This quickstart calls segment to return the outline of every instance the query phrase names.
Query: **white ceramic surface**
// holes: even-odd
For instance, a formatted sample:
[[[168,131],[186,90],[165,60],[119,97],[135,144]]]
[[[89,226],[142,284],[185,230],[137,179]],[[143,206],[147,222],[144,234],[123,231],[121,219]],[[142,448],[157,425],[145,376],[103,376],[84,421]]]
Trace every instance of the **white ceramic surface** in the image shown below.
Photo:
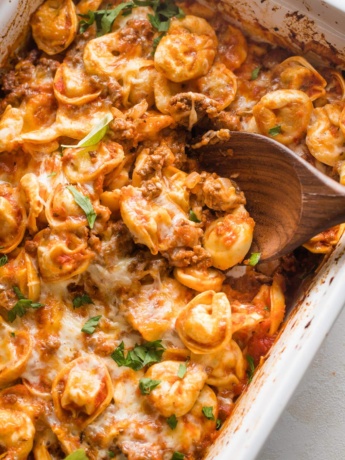
[[[233,458],[237,460],[251,460],[255,458],[311,362],[324,338],[330,330],[345,302],[344,282],[345,276],[345,236],[331,257],[321,270],[296,311],[288,318],[286,326],[278,341],[272,349],[267,360],[254,378],[249,389],[242,397],[229,424],[223,428],[220,437],[210,450],[207,459],[227,460]],[[304,44],[312,35],[314,43],[321,43],[338,49],[339,56],[343,57],[345,63],[345,0],[332,0],[327,2],[320,0],[307,1],[303,0],[236,0],[236,9],[242,11],[242,16],[252,21],[257,20],[273,31],[279,24],[279,31],[286,40],[293,32]],[[7,47],[13,43],[16,35],[24,26],[33,10],[40,2],[39,0],[0,0],[0,28],[1,42],[0,59],[7,52]],[[313,20],[308,22],[296,20],[292,23],[287,21],[292,13],[296,19],[296,11],[301,11],[306,19],[306,15]],[[6,22],[9,26],[7,32],[3,29]]]
[[[344,385],[345,377],[345,308],[343,310],[335,324],[325,340],[282,415],[266,442],[257,460],[345,460],[345,419],[344,415],[345,411]]]

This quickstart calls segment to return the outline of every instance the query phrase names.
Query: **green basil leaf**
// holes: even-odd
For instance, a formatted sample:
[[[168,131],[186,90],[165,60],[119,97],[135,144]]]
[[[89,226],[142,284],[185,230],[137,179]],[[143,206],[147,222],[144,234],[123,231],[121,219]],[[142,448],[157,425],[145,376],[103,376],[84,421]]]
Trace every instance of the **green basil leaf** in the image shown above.
[[[81,330],[83,332],[89,334],[93,334],[95,331],[96,327],[97,327],[102,316],[103,315],[100,315],[89,318],[89,319],[85,324]]]
[[[78,450],[70,454],[66,457],[65,456],[65,460],[89,460],[89,459],[85,453],[86,452],[82,449],[78,449]]]
[[[42,307],[45,306],[39,303],[35,302],[34,302],[30,299],[25,298],[25,297],[17,286],[14,286],[13,289],[18,299],[18,300],[12,309],[8,311],[8,322],[12,322],[16,319],[17,315],[19,317],[23,317],[26,313],[27,309],[30,308],[37,309]]]
[[[146,366],[150,365],[157,362],[160,362],[165,349],[160,340],[151,342],[147,342],[142,345],[136,345],[132,350],[128,351],[127,356],[125,356],[124,348],[124,344],[122,341],[120,344],[114,351],[111,356],[112,358],[120,367],[123,366],[129,367],[135,370],[139,370]]]
[[[141,392],[141,394],[145,395],[149,395],[153,389],[155,389],[161,382],[161,380],[156,380],[148,378],[143,378],[139,380],[139,388]]]
[[[87,136],[86,136],[75,145],[61,145],[61,147],[66,148],[81,148],[90,147],[95,145],[99,143],[104,137],[108,130],[108,125],[113,119],[113,115],[109,113],[105,115],[99,123],[97,123]]]
[[[250,355],[247,354],[246,357],[246,359],[248,363],[249,368],[247,372],[248,377],[248,381],[249,383],[251,382],[254,375],[255,369],[254,358]]]
[[[260,260],[261,254],[262,253],[252,253],[248,261],[248,265],[253,266],[257,265]]]
[[[158,30],[159,30],[160,24],[161,22],[158,16],[150,14],[148,14],[148,18],[152,26]]]
[[[269,135],[273,137],[274,137],[281,133],[282,129],[281,131],[281,127],[280,125],[276,125],[276,126],[271,128],[269,131]]]
[[[74,186],[70,185],[66,187],[73,195],[75,201],[78,205],[84,212],[87,218],[88,223],[91,230],[94,226],[95,221],[97,217],[97,215],[94,210],[91,202],[89,198],[77,190]]]
[[[121,13],[126,14],[130,14],[132,11],[132,9],[135,5],[131,1],[126,3],[121,3],[116,7],[112,9],[93,11],[89,10],[87,14],[79,14],[80,17],[83,18],[80,22],[79,27],[79,32],[84,33],[92,24],[96,23],[97,36],[99,36],[111,32],[113,24],[116,19]]]
[[[190,220],[196,223],[200,223],[201,222],[198,218],[193,210],[190,210],[189,213],[189,220]]]
[[[211,406],[204,406],[202,409],[202,411],[205,417],[209,420],[215,420],[215,418],[213,412],[213,407]]]
[[[166,421],[170,428],[173,430],[176,428],[178,421],[178,420],[175,414],[172,414],[171,416],[166,419]]]
[[[102,34],[105,34],[110,33],[114,22],[123,10],[128,10],[130,13],[134,5],[131,1],[127,3],[122,3],[115,7],[114,9],[108,10],[103,15],[101,21],[101,28]]]
[[[182,363],[179,366],[178,373],[178,377],[182,379],[185,375],[187,371],[187,367],[186,364]]]
[[[25,299],[25,296],[21,293],[20,289],[16,286],[13,286],[13,290],[15,293],[18,299]]]
[[[0,259],[0,267],[5,266],[3,265],[7,264],[8,260],[8,258],[6,254],[5,254],[1,256]]]
[[[251,80],[256,80],[258,77],[259,73],[261,69],[261,66],[256,67],[252,72],[251,75]]]
[[[88,294],[83,294],[79,296],[76,296],[72,301],[74,309],[75,308],[79,308],[84,305],[90,304],[94,304],[94,303]]]
[[[87,14],[79,14],[80,17],[83,18],[80,22],[79,25],[79,33],[83,33],[94,23],[95,19],[95,12],[90,10],[89,10]]]
[[[170,460],[183,460],[185,456],[183,453],[176,451],[173,454],[172,459]]]
[[[119,346],[115,349],[111,355],[111,358],[117,363],[119,367],[125,366],[126,360],[124,353],[124,342],[122,341]]]
[[[178,15],[177,13],[176,18],[181,19],[185,17],[186,15],[183,10],[179,7],[178,8]]]

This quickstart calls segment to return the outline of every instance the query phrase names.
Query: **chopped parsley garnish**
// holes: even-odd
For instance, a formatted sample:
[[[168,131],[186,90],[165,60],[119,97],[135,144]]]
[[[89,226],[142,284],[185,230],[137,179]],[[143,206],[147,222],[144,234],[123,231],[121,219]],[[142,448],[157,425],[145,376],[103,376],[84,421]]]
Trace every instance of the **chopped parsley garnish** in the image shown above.
[[[139,388],[141,392],[141,394],[145,395],[149,395],[153,389],[155,389],[161,382],[161,380],[156,380],[148,378],[143,378],[139,380]]]
[[[1,256],[0,259],[0,267],[5,266],[3,265],[7,264],[8,260],[8,258],[6,254],[5,254]]]
[[[186,364],[182,363],[179,365],[178,374],[177,374],[180,379],[183,379],[187,371],[187,367]]]
[[[119,367],[123,366],[132,368],[134,370],[139,370],[148,365],[161,361],[165,348],[162,344],[160,340],[155,341],[147,342],[142,345],[136,345],[133,349],[128,351],[125,357],[124,344],[122,341],[120,344],[114,351],[111,356],[113,360],[117,363]]]
[[[211,406],[204,406],[202,409],[202,411],[205,417],[209,420],[215,420],[215,418],[213,412],[213,407]]]
[[[269,131],[269,135],[273,137],[274,137],[281,133],[282,130],[280,125],[276,125],[276,126],[271,128]]]
[[[76,308],[80,308],[80,307],[88,304],[92,304],[94,303],[90,297],[89,296],[89,295],[84,293],[83,295],[77,296],[73,299],[73,307]]]
[[[111,451],[108,451],[108,457],[110,458],[114,458],[115,457],[115,453]]]
[[[92,317],[87,321],[81,330],[83,332],[89,334],[93,334],[102,316],[103,315],[97,315],[99,316]]]
[[[176,428],[178,421],[178,420],[175,414],[172,414],[171,416],[166,419],[166,421],[170,428],[173,430]]]
[[[257,265],[260,259],[261,255],[261,253],[252,253],[248,261],[248,265],[253,266]]]
[[[17,315],[19,317],[23,317],[26,313],[27,309],[31,308],[33,309],[37,309],[42,307],[45,306],[41,304],[28,299],[23,295],[18,287],[14,286],[13,290],[16,295],[18,299],[18,300],[14,306],[8,313],[8,322],[12,322],[16,319]]]
[[[176,451],[175,451],[172,456],[172,459],[170,460],[183,460],[185,456],[183,453]]]
[[[198,218],[193,210],[190,210],[189,213],[189,220],[190,220],[196,223],[200,223],[201,222]]]
[[[256,80],[258,77],[259,73],[261,69],[261,67],[259,66],[257,67],[252,71],[251,76],[251,80]]]
[[[255,369],[254,360],[252,356],[247,354],[246,357],[246,359],[248,363],[249,369],[247,370],[248,380],[249,384],[252,380],[254,375]]]
[[[77,190],[74,186],[70,185],[66,187],[72,194],[76,203],[83,210],[85,214],[90,228],[92,229],[94,226],[95,221],[97,217],[97,215],[95,212],[91,202],[89,198]]]
[[[161,34],[155,38],[153,44],[153,55],[159,42],[169,29],[171,17],[182,18],[186,16],[182,9],[175,4],[174,0],[167,0],[163,1],[157,0],[132,0],[134,1],[119,4],[119,5],[112,9],[93,11],[89,10],[87,14],[78,15],[83,19],[80,21],[79,32],[84,33],[92,24],[96,23],[97,37],[111,32],[113,24],[116,19],[120,14],[125,15],[131,14],[133,8],[140,7],[151,7],[155,14],[148,14],[148,19],[153,27],[155,29]]]
[[[216,421],[216,428],[217,432],[222,426],[222,423],[220,419],[218,418]]]
[[[85,453],[86,452],[82,449],[79,449],[74,452],[70,454],[66,457],[65,456],[65,460],[89,460],[89,459]]]
[[[113,9],[102,10],[94,11],[89,10],[87,14],[82,14],[78,15],[82,18],[79,25],[79,32],[84,33],[92,24],[96,23],[97,37],[111,32],[112,27],[115,20],[121,13],[126,14],[130,14],[132,10],[135,6],[134,2],[129,2],[127,3],[122,3]]]
[[[88,134],[75,145],[61,145],[62,148],[82,148],[91,147],[99,143],[103,139],[107,132],[109,127],[109,123],[113,120],[113,114],[108,113],[100,120]]]

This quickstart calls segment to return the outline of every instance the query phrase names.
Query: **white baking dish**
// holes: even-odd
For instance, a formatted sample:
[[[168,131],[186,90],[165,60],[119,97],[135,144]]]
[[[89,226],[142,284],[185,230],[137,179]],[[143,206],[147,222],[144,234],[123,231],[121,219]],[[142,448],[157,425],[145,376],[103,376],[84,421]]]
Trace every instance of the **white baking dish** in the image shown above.
[[[248,390],[241,398],[233,415],[208,453],[207,460],[223,460],[233,458],[237,460],[251,460],[255,458],[271,430],[279,417],[332,325],[345,303],[344,281],[345,277],[345,235],[331,256],[323,266],[306,293],[298,302],[294,310],[290,313],[279,339],[271,350],[265,363],[256,374]],[[244,22],[248,30],[253,31],[263,39],[269,39],[271,33],[278,36],[282,43],[289,43],[299,52],[307,52],[309,58],[319,59],[320,55],[345,69],[345,34],[343,27],[345,20],[345,5],[343,0],[314,1],[298,0],[236,0],[236,6],[230,1],[213,1],[214,5],[232,16],[235,21],[239,19]],[[0,0],[0,30],[1,36],[0,59],[4,58],[17,39],[23,32],[31,14],[42,0]],[[258,23],[265,27],[264,31],[257,27]]]

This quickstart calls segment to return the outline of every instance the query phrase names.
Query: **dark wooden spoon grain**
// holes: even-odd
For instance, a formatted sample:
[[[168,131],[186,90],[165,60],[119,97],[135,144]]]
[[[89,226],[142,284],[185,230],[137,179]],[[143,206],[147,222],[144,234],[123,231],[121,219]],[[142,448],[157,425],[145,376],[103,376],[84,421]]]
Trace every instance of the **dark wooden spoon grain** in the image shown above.
[[[203,168],[210,172],[215,172],[224,177],[228,177],[234,180],[245,194],[247,202],[246,207],[256,223],[252,251],[261,252],[261,260],[274,259],[293,250],[319,233],[335,225],[345,222],[345,187],[323,174],[288,148],[272,139],[258,134],[239,132],[231,132],[231,140],[213,145],[208,145],[195,150]]]

